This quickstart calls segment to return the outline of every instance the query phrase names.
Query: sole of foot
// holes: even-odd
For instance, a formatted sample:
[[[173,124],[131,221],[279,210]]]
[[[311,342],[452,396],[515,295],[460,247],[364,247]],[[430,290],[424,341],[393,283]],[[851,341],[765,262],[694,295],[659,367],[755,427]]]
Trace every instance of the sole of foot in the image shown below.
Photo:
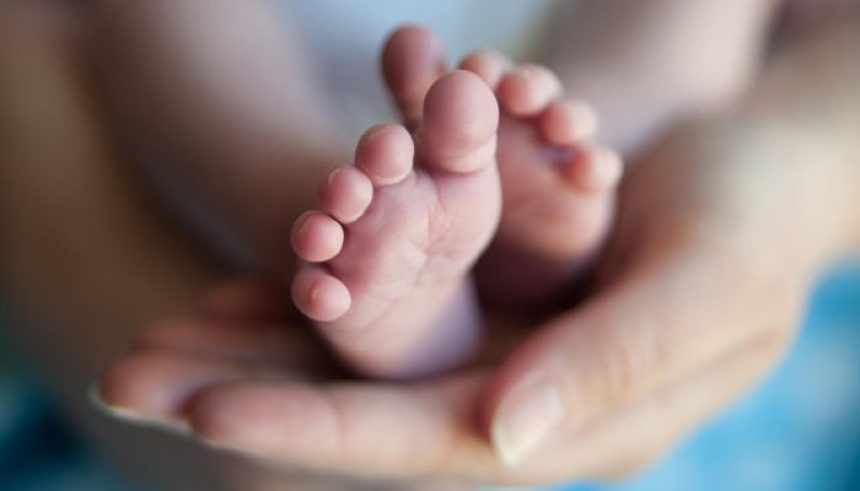
[[[355,164],[336,168],[319,187],[320,209],[307,212],[296,221],[292,235],[293,248],[298,257],[309,263],[293,280],[293,298],[297,307],[318,325],[325,337],[348,363],[361,374],[389,378],[408,378],[432,374],[460,364],[474,351],[479,337],[480,321],[468,273],[495,234],[501,213],[501,191],[495,156],[499,114],[497,100],[482,79],[467,71],[454,71],[436,80],[426,92],[414,134],[398,124],[372,126],[361,138],[355,151]]]

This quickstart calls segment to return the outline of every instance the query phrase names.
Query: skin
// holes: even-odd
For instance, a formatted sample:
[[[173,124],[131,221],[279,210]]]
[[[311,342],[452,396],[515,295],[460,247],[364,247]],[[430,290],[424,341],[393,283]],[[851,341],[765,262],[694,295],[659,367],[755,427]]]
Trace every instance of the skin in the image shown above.
[[[548,65],[557,72],[566,88],[593,105],[602,122],[601,140],[627,157],[636,155],[677,120],[692,114],[705,114],[717,111],[746,91],[756,76],[768,38],[768,31],[780,9],[780,0],[731,0],[720,2],[691,2],[683,0],[659,0],[648,2],[632,0],[601,1],[588,0],[574,6],[560,16],[556,33],[547,44]],[[816,6],[821,2],[806,2]]]
[[[842,30],[828,30],[781,54],[741,110],[724,118],[682,125],[654,149],[626,182],[617,239],[612,248],[614,271],[605,271],[603,286],[588,303],[545,324],[540,331],[516,349],[495,373],[476,371],[408,387],[341,383],[325,385],[254,379],[209,385],[196,394],[184,412],[162,408],[191,425],[201,437],[229,448],[361,474],[387,473],[402,476],[444,475],[509,484],[534,484],[574,477],[606,477],[635,469],[654,458],[702,420],[757,382],[779,357],[790,339],[807,290],[819,268],[857,243],[859,218],[849,184],[857,176],[855,139],[857,99],[850,87],[860,74],[840,61],[860,47],[860,39],[850,24]],[[524,455],[499,452],[498,434],[491,431],[511,397],[534,393],[535,371],[554,385],[565,408],[554,439],[541,442]],[[805,118],[810,106],[832,115],[811,133]],[[819,68],[814,84],[802,76],[811,62]],[[475,424],[473,408],[485,408],[485,426]],[[495,450],[487,441],[487,434],[497,437]],[[414,441],[424,442],[421,448],[410,450]],[[300,430],[304,438],[286,438]],[[379,434],[389,435],[380,445]]]
[[[493,251],[498,264],[538,264],[515,272],[521,277],[551,279],[543,284],[484,276],[482,283],[512,285],[502,302],[538,303],[564,288],[606,236],[621,164],[611,151],[588,143],[584,135],[573,136],[580,117],[567,110],[558,79],[544,67],[493,68],[498,79],[489,81],[499,99],[472,97],[462,99],[477,103],[446,113],[442,95],[425,102],[429,87],[447,72],[438,39],[421,28],[404,29],[392,36],[383,60],[383,71],[406,124],[416,132],[416,184],[373,181],[377,192],[367,214],[333,209],[349,192],[348,186],[319,198],[330,203],[319,212],[299,213],[315,207],[312,182],[325,187],[331,167],[345,160],[338,152],[344,139],[319,89],[328,82],[316,76],[292,25],[278,25],[266,2],[140,2],[100,0],[93,3],[93,50],[120,129],[148,177],[152,177],[173,209],[178,208],[222,250],[239,246],[276,283],[291,278],[296,260],[286,241],[291,224],[294,256],[320,266],[303,270],[292,282],[292,299],[358,374],[387,378],[405,378],[438,373],[470,358],[478,341],[478,309],[469,271],[492,237],[546,237],[542,240]],[[505,126],[500,133],[505,209],[520,212],[502,214],[500,233],[495,234],[500,212],[498,175],[470,168],[448,169],[432,161],[462,153],[474,162],[461,164],[495,169],[495,158],[456,146],[471,123],[497,120],[497,105],[505,107]],[[356,168],[379,159],[368,154],[367,136],[358,142]],[[441,178],[442,173],[423,172],[430,168],[463,175],[464,179]],[[337,211],[350,213],[347,222],[338,222],[327,216]],[[466,59],[463,64],[477,73],[481,61]],[[427,286],[403,295],[417,281]],[[465,179],[467,173],[483,174],[483,179]],[[577,231],[549,236],[547,230]],[[422,231],[425,214],[433,227]],[[422,115],[425,103],[437,111]],[[560,250],[550,244],[573,242]],[[408,153],[411,141],[397,152]],[[461,119],[462,130],[450,124]],[[499,269],[486,263],[483,270]]]
[[[200,386],[184,408],[161,407],[162,412],[191,426],[201,438],[229,448],[359,474],[382,474],[408,478],[447,476],[509,484],[541,483],[575,477],[607,477],[639,467],[669,447],[677,439],[755,383],[779,357],[791,336],[808,288],[818,269],[857,243],[858,231],[855,197],[847,184],[856,180],[856,96],[851,88],[860,75],[841,61],[856,53],[860,40],[850,24],[841,29],[831,28],[781,52],[737,111],[718,118],[681,125],[650,152],[625,183],[620,220],[600,288],[584,306],[550,320],[512,353],[495,372],[475,371],[410,386],[260,380],[255,377]],[[515,442],[498,427],[523,394],[539,400],[557,400],[562,406],[558,426],[542,429],[556,439],[529,438]],[[815,120],[815,131],[810,131],[807,115],[810,108],[833,117]],[[112,402],[134,406],[148,396],[141,392],[128,400]],[[128,385],[148,369],[144,366],[123,380]],[[804,75],[813,62],[817,69],[814,81]],[[544,390],[557,391],[555,398],[546,398]],[[171,384],[166,379],[161,387],[169,393]],[[287,438],[299,431],[307,438]]]
[[[184,214],[196,228],[203,228],[211,242],[241,250],[254,266],[264,266],[264,273],[290,277],[296,259],[289,252],[289,229],[297,217],[317,204],[309,183],[323,182],[333,167],[351,159],[355,138],[346,136],[326,94],[320,92],[328,82],[317,73],[294,24],[265,0],[241,2],[193,0],[177,4],[168,0],[143,1],[97,0],[91,3],[94,54],[99,76],[107,88],[120,133],[138,158],[151,165],[157,183],[170,180],[173,191],[182,189],[182,201],[194,203],[194,208]],[[565,114],[559,80],[544,68],[531,66],[548,86],[533,90],[536,82],[522,83],[527,67],[510,67],[503,80],[491,81],[508,116],[506,126],[513,127],[514,138],[502,138],[537,149],[533,152],[506,152],[534,167],[550,167],[541,147],[580,150],[584,158],[575,181],[593,181],[592,165],[586,164],[592,154],[611,154],[608,149],[588,144],[588,128],[575,138],[559,127],[582,118]],[[392,36],[382,62],[385,79],[407,127],[417,129],[428,87],[447,72],[441,42],[423,28],[406,29]],[[550,212],[532,214],[568,217],[572,192],[551,175],[521,185],[520,200],[536,196],[561,195],[564,206],[550,203]],[[599,204],[579,203],[583,216],[599,215],[594,227],[579,227],[582,238],[569,256],[600,241],[610,220],[611,194],[607,190]],[[549,133],[565,141],[533,141],[529,120],[552,102],[562,106]],[[535,220],[526,229],[521,222],[504,227],[509,235],[534,235],[534,230],[561,229]],[[597,191],[614,188],[615,182],[599,183]],[[516,182],[523,173],[502,176]],[[588,111],[580,101],[579,112]]]
[[[252,269],[263,265],[287,278],[295,263],[289,252],[289,225],[314,201],[313,188],[306,183],[323,181],[328,171],[348,157],[353,140],[346,138],[335,111],[319,88],[320,84],[301,40],[293,34],[298,30],[280,21],[265,0],[234,2],[229,0],[149,1],[97,0],[85,7],[91,33],[88,46],[112,107],[112,116],[123,142],[139,160],[170,163],[148,171],[180,185],[184,201],[192,201],[199,208],[183,217],[202,231],[207,240],[224,242],[223,254],[233,262]],[[166,196],[166,202],[178,201],[176,196]]]
[[[857,24],[822,31],[783,52],[740,110],[718,119],[683,126],[662,141],[626,183],[617,240],[612,247],[617,269],[606,272],[604,285],[585,307],[557,318],[513,356],[494,380],[481,370],[413,387],[366,383],[335,385],[300,384],[276,379],[261,383],[258,375],[207,386],[181,415],[203,435],[224,445],[286,461],[305,459],[324,467],[359,473],[385,472],[402,476],[446,475],[516,483],[549,481],[563,477],[605,475],[632,468],[654,457],[701,420],[755,382],[780,355],[813,272],[858,241],[858,202],[846,183],[858,181],[856,159],[857,103],[853,89],[860,77],[845,60],[857,55]],[[472,409],[484,400],[485,414],[495,416],[494,407],[542,360],[553,360],[550,348],[563,350],[562,359],[577,362],[562,369],[563,401],[576,401],[583,415],[562,425],[574,448],[543,449],[552,457],[527,459],[515,468],[505,466],[487,441],[488,425],[473,425]],[[65,303],[49,294],[57,276],[31,268],[56,254],[33,246],[27,234],[13,233],[17,246],[3,251],[3,276],[18,286],[28,277],[36,286],[19,296],[46,303],[38,311],[56,314],[51,334],[68,330],[71,313],[91,311],[93,316],[79,323],[81,330],[104,326],[105,339],[122,343],[110,327],[135,325],[139,319],[117,313],[108,299],[140,283],[136,274],[119,283],[124,288],[68,289],[95,293],[89,301]],[[293,417],[309,434],[326,429],[325,416],[349,414],[349,423],[337,437],[350,446],[328,446],[327,439],[300,441],[270,437],[291,429],[289,414],[278,413],[297,401],[306,409],[320,401],[326,409],[319,419]],[[255,418],[276,418],[268,442],[220,418],[249,401],[260,401]],[[168,310],[183,310],[185,294],[157,290],[166,304],[153,309],[129,309],[161,316]],[[9,183],[10,201],[16,184],[43,181],[21,177],[21,166],[3,165],[3,183]],[[188,381],[188,371],[180,368],[167,380],[151,377],[152,387],[175,394],[177,381]],[[53,213],[24,219],[4,213],[4,231],[26,222],[56,224]],[[165,255],[155,262],[174,265],[163,276],[182,280],[185,262]],[[134,242],[147,245],[140,257],[177,248],[153,246],[159,231]],[[210,363],[222,368],[236,366],[236,353],[209,355]],[[104,260],[97,245],[111,242],[96,240],[79,248],[82,257]],[[123,382],[133,388],[155,366],[143,364]],[[606,384],[578,385],[571,374],[588,373]],[[68,152],[57,152],[45,160],[89,163],[93,158],[69,159]],[[108,180],[109,196],[127,196],[123,184]],[[728,285],[717,299],[689,286],[698,284],[712,293],[715,285]],[[589,356],[576,357],[579,336],[587,336]],[[92,217],[112,206],[85,207],[79,214]],[[4,114],[10,127],[20,127],[21,113]],[[181,364],[195,357],[174,347],[171,351]],[[810,106],[832,117],[809,121]],[[45,66],[55,66],[65,55],[52,55]],[[44,148],[20,138],[22,149]],[[162,269],[140,267],[142,278]],[[642,240],[642,245],[630,250],[631,236]],[[741,135],[744,145],[723,145]],[[196,346],[206,346],[206,336],[198,334]],[[629,326],[653,318],[634,332]],[[80,195],[71,195],[68,203],[80,203]],[[427,447],[415,448],[414,441],[428,442]],[[69,390],[70,398],[81,398],[76,390]],[[392,420],[404,426],[392,432]],[[140,223],[131,212],[127,223]],[[379,434],[392,437],[379,445]],[[480,393],[491,386],[488,400]],[[57,88],[69,87],[60,77]],[[37,338],[29,345],[45,347]],[[257,359],[260,347],[249,351]],[[93,232],[113,229],[95,226]],[[691,321],[703,327],[692,331]]]
[[[200,310],[222,318],[259,311],[260,300],[231,288],[218,288],[202,299],[199,291],[226,271],[156,207],[150,195],[143,195],[109,130],[103,107],[86,72],[80,17],[74,11],[47,1],[0,5],[0,104],[5,109],[0,116],[0,220],[3,246],[0,250],[0,287],[14,314],[13,344],[29,359],[41,361],[32,365],[89,445],[124,474],[148,489],[187,491],[191,489],[270,489],[284,484],[310,490],[350,489],[365,490],[404,488],[375,480],[361,481],[312,472],[297,466],[273,471],[272,466],[218,452],[176,434],[112,418],[97,410],[88,397],[92,383],[115,356],[135,344],[142,346],[159,335],[155,330],[135,342],[144,327],[179,313]],[[308,373],[331,374],[335,363],[307,330],[291,329],[288,344],[295,348],[294,367]],[[229,338],[232,349],[241,344],[243,332]],[[282,316],[282,303],[269,312]]]
[[[293,281],[293,298],[297,307],[315,323],[339,354],[359,373],[376,377],[399,378],[424,376],[464,365],[476,352],[480,318],[470,274],[476,258],[482,256],[481,295],[497,304],[520,306],[549,303],[568,285],[605,236],[612,216],[615,189],[622,169],[616,154],[588,140],[597,123],[588,106],[563,97],[559,81],[547,68],[534,65],[515,66],[498,53],[477,52],[465,57],[457,71],[446,71],[439,38],[424,27],[407,25],[391,35],[382,52],[383,74],[408,126],[416,129],[414,138],[400,125],[378,125],[369,129],[357,144],[355,165],[336,168],[320,185],[321,208],[304,213],[293,226],[292,245],[298,257],[320,266],[305,268]],[[499,128],[498,105],[505,111]],[[492,271],[507,271],[507,279]],[[511,265],[520,265],[514,278]]]
[[[458,366],[476,349],[479,322],[469,271],[494,234],[501,212],[500,186],[495,157],[498,111],[492,92],[475,74],[458,70],[439,79],[428,92],[421,130],[414,138],[404,127],[392,124],[372,126],[357,143],[355,167],[343,167],[372,185],[372,197],[360,206],[352,223],[341,223],[323,211],[311,211],[302,216],[294,227],[293,244],[300,258],[319,264],[305,268],[293,281],[293,296],[296,306],[312,319],[340,354],[364,375],[399,378],[425,376]]]

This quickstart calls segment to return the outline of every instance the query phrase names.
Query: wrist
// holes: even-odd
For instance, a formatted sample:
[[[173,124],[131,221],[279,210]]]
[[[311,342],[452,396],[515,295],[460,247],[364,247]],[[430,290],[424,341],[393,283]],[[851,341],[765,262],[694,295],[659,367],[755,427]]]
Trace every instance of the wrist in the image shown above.
[[[781,250],[784,261],[792,261],[804,274],[811,275],[848,252],[860,242],[860,195],[853,188],[855,183],[860,181],[860,172],[851,157],[857,152],[851,138],[843,138],[816,126],[815,121],[803,122],[742,116],[727,118],[715,124],[717,137],[711,141],[722,147],[716,154],[724,156],[722,164],[732,169],[734,192],[750,204],[747,209],[765,213],[760,223],[777,242],[773,244]],[[715,133],[708,131],[709,139]]]

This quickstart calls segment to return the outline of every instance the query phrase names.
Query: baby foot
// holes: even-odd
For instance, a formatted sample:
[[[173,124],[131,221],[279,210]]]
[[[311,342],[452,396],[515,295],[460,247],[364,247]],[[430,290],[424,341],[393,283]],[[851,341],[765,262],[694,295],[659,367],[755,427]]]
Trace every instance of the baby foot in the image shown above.
[[[471,72],[455,71],[434,82],[423,101],[419,128],[414,137],[402,126],[391,124],[374,126],[361,137],[355,153],[355,166],[337,167],[320,187],[321,209],[305,213],[296,221],[291,242],[298,257],[315,265],[302,270],[293,281],[293,299],[300,310],[317,323],[326,338],[353,367],[368,375],[388,377],[415,377],[446,369],[462,362],[473,350],[478,340],[479,318],[467,274],[494,235],[501,211],[501,193],[495,157],[499,111],[491,90]]]
[[[598,123],[593,112],[586,104],[562,98],[561,82],[545,67],[530,65],[515,68],[500,54],[483,51],[467,56],[459,67],[477,74],[495,91],[502,110],[497,156],[503,189],[503,214],[497,236],[479,264],[479,283],[482,294],[508,305],[529,304],[543,301],[563,288],[599,249],[612,221],[616,186],[623,168],[615,152],[589,143]],[[383,54],[383,70],[386,81],[405,121],[410,124],[421,115],[421,98],[433,81],[446,71],[441,44],[431,31],[418,26],[407,26],[390,36]]]
[[[496,239],[485,257],[480,268],[482,291],[508,303],[529,304],[548,298],[569,284],[571,277],[586,266],[599,250],[612,225],[617,187],[623,168],[617,152],[594,144],[591,140],[597,129],[597,116],[587,104],[563,97],[561,81],[548,69],[537,65],[513,66],[502,56],[493,52],[483,51],[470,54],[459,66],[477,74],[494,88],[502,111],[497,155],[503,189],[503,216]]]

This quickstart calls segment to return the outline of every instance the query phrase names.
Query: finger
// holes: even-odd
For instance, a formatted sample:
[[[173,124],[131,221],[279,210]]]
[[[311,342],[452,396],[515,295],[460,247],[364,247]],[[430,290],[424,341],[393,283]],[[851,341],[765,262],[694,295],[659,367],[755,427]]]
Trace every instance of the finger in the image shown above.
[[[442,382],[412,387],[376,384],[348,384],[316,386],[295,382],[236,381],[209,387],[195,395],[187,407],[188,422],[199,437],[214,446],[278,461],[351,474],[406,478],[425,477],[463,479],[502,485],[538,485],[570,479],[615,477],[643,465],[659,455],[685,433],[755,383],[779,355],[781,348],[768,340],[731,354],[679,383],[660,390],[626,408],[607,415],[599,424],[573,432],[562,432],[534,458],[513,470],[495,456],[478,431],[471,409],[484,376],[480,375],[453,377]]]
[[[217,447],[226,448],[275,460],[353,474],[395,477],[436,476],[446,475],[457,477],[479,473],[480,467],[487,473],[497,465],[491,450],[480,438],[475,426],[471,409],[481,376],[465,375],[419,386],[361,383],[317,386],[300,383],[277,383],[254,381],[242,381],[220,385],[198,393],[188,405],[188,421],[199,437]]]
[[[571,432],[560,432],[533,458],[514,469],[506,466],[485,442],[473,413],[479,388],[487,381],[483,374],[473,373],[414,386],[364,383],[319,385],[245,372],[206,361],[154,353],[142,353],[116,368],[103,382],[101,394],[106,402],[138,418],[191,425],[196,435],[213,446],[281,462],[352,474],[396,478],[430,477],[474,480],[501,485],[534,485],[575,478],[611,477],[643,465],[666,450],[674,441],[758,380],[784,348],[785,344],[766,337],[720,359],[675,384],[659,389],[631,405],[608,414],[597,423]]]
[[[286,296],[279,295],[275,287],[267,285],[260,281],[252,278],[237,278],[222,282],[207,289],[200,298],[198,309],[205,317],[212,320],[246,322],[255,321],[274,321],[283,319],[288,313]]]
[[[210,385],[238,379],[246,374],[236,365],[164,351],[146,350],[131,354],[105,371],[96,387],[97,396],[110,412],[125,419],[144,421],[157,421],[170,426],[183,426],[184,422],[181,413],[182,406],[191,394]]]
[[[564,479],[616,479],[631,475],[655,461],[692,430],[760,382],[784,352],[786,340],[766,336],[746,345],[712,363],[706,364],[690,376],[655,391],[632,404],[607,414],[600,420],[572,432],[560,431],[522,466],[530,472],[541,476],[543,482]]]
[[[720,255],[701,246],[697,252],[675,251],[665,253],[672,261],[650,258],[637,270],[631,271],[589,305],[555,321],[527,342],[506,361],[490,386],[484,408],[490,433],[497,451],[512,465],[517,464],[542,445],[544,438],[561,429],[573,429],[587,426],[606,413],[627,405],[658,387],[668,384],[768,330],[785,328],[791,321],[792,309],[782,318],[750,318],[749,312],[760,312],[762,289],[738,295],[738,279],[716,260]],[[781,301],[794,301],[800,306],[799,293],[790,298],[780,286],[757,282],[767,294],[781,293]],[[732,290],[732,295],[716,294]]]
[[[327,373],[332,371],[332,358],[317,339],[298,326],[272,323],[213,322],[206,319],[190,318],[177,318],[164,321],[144,332],[136,341],[136,349],[167,351],[236,364],[266,366],[276,369],[307,370],[312,373]]]

